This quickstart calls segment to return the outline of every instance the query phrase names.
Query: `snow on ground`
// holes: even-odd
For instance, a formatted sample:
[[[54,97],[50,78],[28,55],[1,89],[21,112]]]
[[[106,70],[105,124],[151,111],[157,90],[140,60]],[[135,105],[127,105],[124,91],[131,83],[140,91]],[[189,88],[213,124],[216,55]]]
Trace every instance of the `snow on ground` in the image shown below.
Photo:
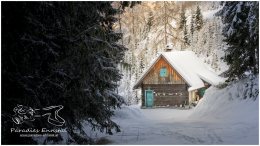
[[[160,108],[154,109],[140,109],[140,106],[134,105],[136,106],[123,107],[121,110],[117,110],[113,118],[121,127],[122,131],[110,136],[104,135],[102,136],[113,142],[109,144],[172,144],[172,145],[177,144],[259,144],[258,138],[259,124],[258,116],[259,117],[258,109],[259,105],[258,98],[255,102],[250,99],[242,100],[245,90],[244,83],[246,82],[244,81],[223,89],[219,89],[212,87],[206,91],[205,96],[194,109],[185,110],[181,109]],[[258,77],[255,81],[258,90]]]

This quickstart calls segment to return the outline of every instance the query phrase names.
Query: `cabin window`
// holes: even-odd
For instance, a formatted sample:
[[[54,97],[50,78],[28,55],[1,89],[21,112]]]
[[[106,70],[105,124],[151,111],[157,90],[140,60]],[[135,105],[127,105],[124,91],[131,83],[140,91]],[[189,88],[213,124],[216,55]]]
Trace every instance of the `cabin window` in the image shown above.
[[[162,67],[160,70],[160,77],[167,77],[167,68],[166,67]]]

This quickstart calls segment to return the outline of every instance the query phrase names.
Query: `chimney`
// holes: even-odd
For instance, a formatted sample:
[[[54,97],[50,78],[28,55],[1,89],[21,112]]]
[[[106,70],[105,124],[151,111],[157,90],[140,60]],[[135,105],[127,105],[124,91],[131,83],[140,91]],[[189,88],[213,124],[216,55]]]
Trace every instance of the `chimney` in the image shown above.
[[[166,52],[171,52],[173,49],[173,44],[171,43],[167,45],[166,46]]]

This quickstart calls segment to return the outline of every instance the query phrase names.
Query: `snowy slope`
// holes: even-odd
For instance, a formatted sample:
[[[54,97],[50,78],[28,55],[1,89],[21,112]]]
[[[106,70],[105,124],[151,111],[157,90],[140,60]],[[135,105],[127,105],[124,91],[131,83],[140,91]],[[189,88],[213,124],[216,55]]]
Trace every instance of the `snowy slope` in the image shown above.
[[[215,87],[210,87],[205,93],[204,98],[201,99],[198,104],[194,109],[192,115],[191,113],[191,118],[196,118],[201,119],[199,118],[214,120],[233,121],[242,122],[257,122],[258,124],[258,112],[259,100],[254,101],[250,98],[249,97],[249,93],[250,95],[248,88],[252,85],[252,90],[254,95],[258,95],[258,77],[253,80],[253,83],[249,82],[251,80],[249,79],[245,79],[229,86],[223,89],[219,89]],[[246,96],[247,99],[243,100]]]
[[[220,123],[224,125],[231,125],[228,128],[232,129],[238,133],[232,133],[228,130],[224,129],[226,135],[233,139],[237,134],[239,137],[236,141],[231,139],[227,139],[227,144],[247,144],[251,143],[258,144],[259,140],[259,81],[259,77],[250,79],[245,79],[229,86],[223,89],[218,89],[214,87],[209,88],[206,92],[203,98],[199,101],[198,105],[194,108],[189,117],[190,119],[199,120],[203,120],[215,123]],[[253,93],[253,96],[257,97],[255,101],[250,98],[250,89]]]
[[[136,105],[123,107],[121,110],[117,110],[113,119],[120,125],[122,131],[111,136],[103,135],[102,136],[110,140],[112,144],[159,144],[157,145],[166,144],[194,144],[259,144],[259,104],[258,97],[255,101],[250,98],[244,100],[243,97],[249,97],[248,87],[253,87],[254,94],[258,96],[258,76],[257,78],[247,79],[238,82],[221,89],[219,89],[212,87],[207,90],[204,97],[194,109],[185,110],[179,109],[162,108],[152,109],[140,109],[140,107]]]

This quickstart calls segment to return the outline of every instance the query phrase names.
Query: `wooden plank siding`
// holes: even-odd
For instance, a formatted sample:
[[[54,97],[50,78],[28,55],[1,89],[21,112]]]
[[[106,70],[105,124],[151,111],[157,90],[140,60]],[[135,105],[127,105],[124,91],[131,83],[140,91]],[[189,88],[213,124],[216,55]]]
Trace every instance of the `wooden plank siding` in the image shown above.
[[[153,67],[150,71],[145,77],[143,81],[143,84],[185,84],[185,82],[181,76],[177,73],[175,69],[172,68],[166,60],[162,57],[158,60],[158,61]],[[167,77],[160,77],[160,70],[163,66],[164,67],[167,69]]]
[[[142,105],[144,108],[145,104],[145,90],[153,90],[154,94],[154,106],[165,106],[170,105],[168,106],[182,105],[187,104],[189,101],[189,94],[187,90],[188,87],[187,84],[142,84]]]
[[[180,75],[167,61],[164,57],[161,57],[154,65],[150,70],[146,76],[144,78],[141,84],[142,92],[142,106],[145,107],[145,91],[148,90],[153,90],[154,104],[153,106],[178,106],[186,104],[188,104],[189,100],[188,84],[185,81]],[[160,74],[160,70],[165,67],[167,71],[167,75],[165,77],[161,77]]]

